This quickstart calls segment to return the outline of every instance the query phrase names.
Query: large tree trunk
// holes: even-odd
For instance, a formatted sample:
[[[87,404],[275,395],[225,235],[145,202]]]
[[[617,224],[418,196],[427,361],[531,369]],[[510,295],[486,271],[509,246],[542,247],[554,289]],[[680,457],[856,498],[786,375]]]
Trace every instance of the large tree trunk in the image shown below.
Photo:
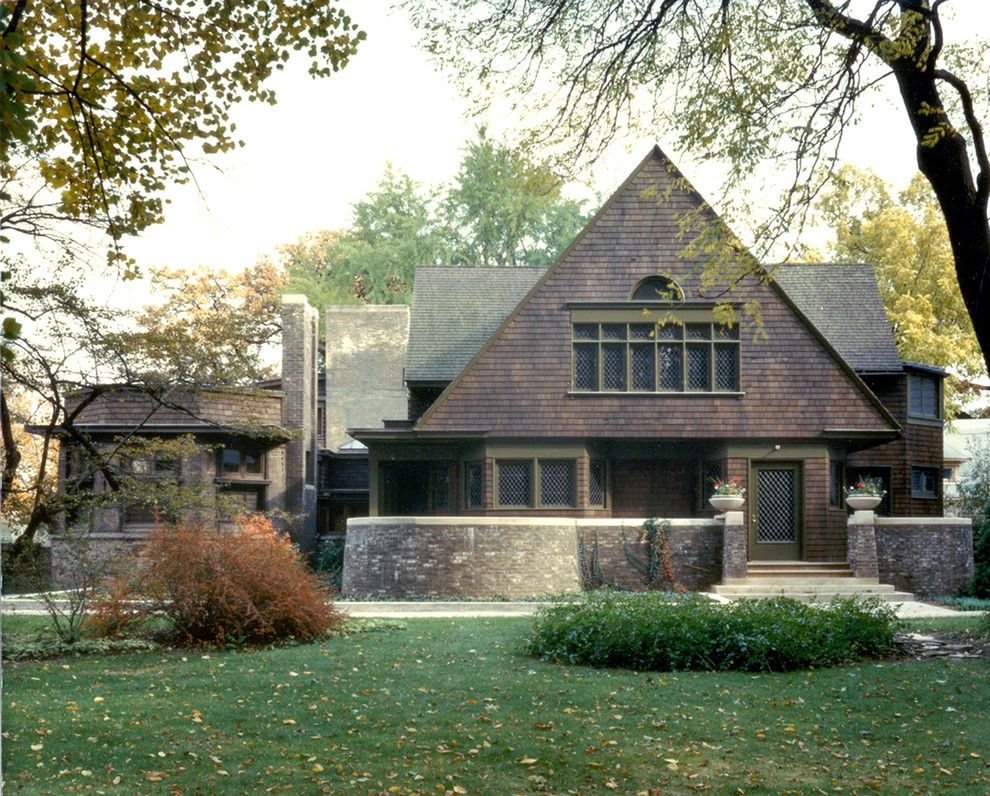
[[[930,70],[919,71],[915,62],[904,68],[894,69],[902,98],[918,142],[917,153],[919,168],[929,181],[938,200],[945,220],[954,258],[959,287],[975,331],[987,368],[990,373],[990,225],[986,191],[974,180],[966,140],[950,123],[938,90],[938,82]],[[970,132],[975,136],[982,136],[982,131],[978,127]],[[987,179],[989,175],[981,174],[981,181]]]
[[[10,497],[14,483],[17,469],[21,459],[21,454],[13,433],[12,423],[5,391],[0,390],[0,427],[4,448],[4,458],[2,476],[2,483],[0,483],[0,509],[6,504]]]

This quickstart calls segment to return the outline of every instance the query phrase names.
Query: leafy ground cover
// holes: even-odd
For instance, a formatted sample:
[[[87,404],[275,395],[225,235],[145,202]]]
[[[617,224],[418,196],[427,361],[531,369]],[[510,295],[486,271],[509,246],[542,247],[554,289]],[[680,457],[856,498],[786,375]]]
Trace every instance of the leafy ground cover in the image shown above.
[[[834,665],[859,660],[888,658],[895,649],[894,640],[898,625],[892,605],[875,600],[835,599],[815,606],[786,598],[738,601],[724,605],[716,604],[702,594],[634,593],[599,590],[578,601],[564,601],[548,607],[538,615],[526,644],[527,651],[547,661],[653,671],[753,671],[777,672]]]
[[[937,604],[944,605],[958,611],[990,611],[990,599],[973,597],[937,597],[932,600]]]
[[[407,619],[405,629],[335,638],[321,643],[239,652],[163,651],[4,665],[4,767],[8,793],[328,793],[460,794],[465,793],[814,793],[823,791],[921,793],[936,791],[982,794],[990,789],[990,671],[985,660],[874,663],[787,674],[705,673],[652,674],[544,664],[520,652],[531,619]]]

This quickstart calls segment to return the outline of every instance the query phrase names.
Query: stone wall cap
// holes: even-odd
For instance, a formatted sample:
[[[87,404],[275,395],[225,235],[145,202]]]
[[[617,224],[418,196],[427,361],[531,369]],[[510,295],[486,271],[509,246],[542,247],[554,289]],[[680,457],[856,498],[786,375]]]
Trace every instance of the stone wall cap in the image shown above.
[[[375,312],[409,314],[410,307],[407,305],[372,305],[351,304],[347,305],[329,305],[325,307],[326,314],[361,313],[365,314]]]
[[[949,517],[876,517],[876,524],[879,526],[957,526],[972,527],[972,522],[971,518]]]
[[[641,528],[648,518],[576,518],[575,522],[578,527],[630,527]],[[673,527],[719,527],[722,523],[717,519],[700,517],[698,518],[675,518],[665,520]],[[657,522],[663,522],[664,518],[657,518]]]
[[[377,526],[392,527],[406,525],[475,526],[494,526],[499,525],[511,527],[539,526],[594,527],[615,527],[640,528],[646,520],[634,518],[584,518],[536,516],[532,517],[482,516],[386,516],[349,518],[347,522],[348,527],[370,527]],[[717,520],[709,518],[668,519],[672,527],[717,527],[722,524]]]

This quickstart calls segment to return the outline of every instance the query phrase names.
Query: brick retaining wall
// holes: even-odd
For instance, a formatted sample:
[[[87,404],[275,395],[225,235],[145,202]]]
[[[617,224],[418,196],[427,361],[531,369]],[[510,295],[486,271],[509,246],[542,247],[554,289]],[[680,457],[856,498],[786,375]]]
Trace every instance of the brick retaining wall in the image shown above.
[[[94,533],[75,537],[60,535],[51,535],[52,587],[69,589],[79,587],[84,580],[89,582],[98,581],[110,575],[117,563],[133,554],[145,542],[145,535],[140,533]]]
[[[343,593],[352,595],[493,597],[500,596],[513,598],[580,590],[574,525],[565,520],[459,517],[380,517],[348,519],[344,560]]]
[[[972,526],[970,520],[955,518],[920,518],[876,517],[876,542],[880,582],[893,584],[899,589],[922,595],[955,595],[972,580],[974,566]]]
[[[633,589],[644,589],[643,575],[628,561],[622,536],[630,545],[630,552],[641,560],[647,560],[646,545],[640,540],[643,519],[607,519],[579,521],[576,528],[585,559],[584,566],[585,572],[597,541],[597,559],[601,575],[606,582]],[[673,519],[671,523],[669,542],[674,573],[678,583],[690,590],[701,591],[722,580],[722,522],[712,519]]]
[[[623,547],[623,531],[637,555],[645,555],[639,536],[642,520],[543,518],[437,517],[373,517],[348,520],[342,592],[350,595],[484,597],[521,597],[580,590],[581,586],[578,545],[580,539],[587,558],[597,540],[599,565],[604,580],[632,588],[643,588],[641,576],[627,561]],[[679,582],[689,589],[704,589],[721,579],[721,523],[715,520],[673,520],[670,539],[675,573]]]

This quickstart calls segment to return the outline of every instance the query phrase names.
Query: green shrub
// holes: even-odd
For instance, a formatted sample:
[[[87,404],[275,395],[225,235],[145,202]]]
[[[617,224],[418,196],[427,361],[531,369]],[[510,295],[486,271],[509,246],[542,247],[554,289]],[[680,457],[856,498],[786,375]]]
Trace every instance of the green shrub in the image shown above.
[[[990,611],[981,617],[977,630],[978,634],[987,639],[990,640]]]
[[[972,582],[965,591],[968,596],[986,599],[990,598],[990,511],[986,511],[980,520],[974,523],[974,574]]]
[[[897,624],[892,607],[877,600],[837,599],[825,604],[805,604],[786,598],[742,601],[724,606],[698,594],[646,593],[632,594],[606,591],[593,593],[582,601],[562,602],[541,611],[525,644],[528,653],[549,661],[605,667],[623,667],[640,670],[715,670],[782,671],[828,665],[865,658],[879,658],[891,653]]]

